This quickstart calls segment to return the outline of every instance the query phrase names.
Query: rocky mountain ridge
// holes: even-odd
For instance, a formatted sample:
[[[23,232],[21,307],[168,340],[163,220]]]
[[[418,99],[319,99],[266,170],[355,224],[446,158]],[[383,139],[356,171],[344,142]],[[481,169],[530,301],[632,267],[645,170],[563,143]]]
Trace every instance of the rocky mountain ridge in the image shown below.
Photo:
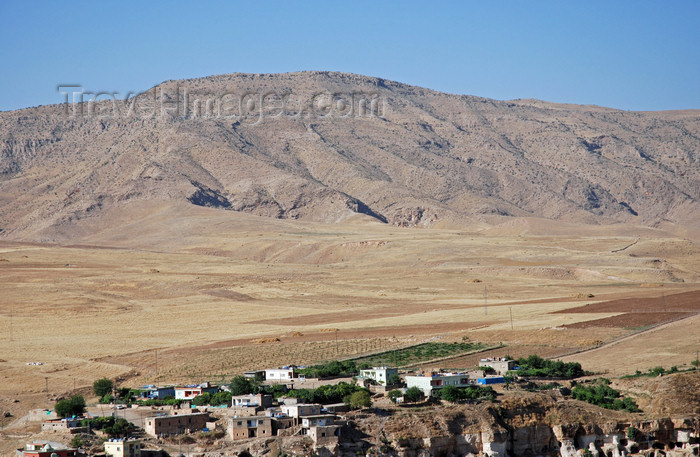
[[[302,72],[270,75],[234,74],[164,83],[132,98],[101,96],[96,102],[83,93],[83,103],[45,106],[0,113],[0,226],[5,237],[51,241],[71,238],[71,228],[110,217],[111,211],[145,201],[182,202],[269,217],[338,223],[353,218],[407,227],[462,226],[489,223],[515,217],[534,217],[594,224],[625,223],[652,226],[667,222],[693,227],[700,216],[700,111],[666,112],[629,112],[597,107],[554,104],[533,100],[498,101],[477,97],[447,94],[372,77],[332,72]]]

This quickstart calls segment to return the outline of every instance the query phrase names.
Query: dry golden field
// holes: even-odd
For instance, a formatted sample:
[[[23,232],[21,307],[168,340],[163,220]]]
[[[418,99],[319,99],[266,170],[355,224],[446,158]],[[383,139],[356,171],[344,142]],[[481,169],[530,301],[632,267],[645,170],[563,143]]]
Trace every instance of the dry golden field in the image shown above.
[[[358,220],[339,225],[276,220],[197,207],[174,218],[172,210],[149,208],[140,223],[102,231],[73,246],[4,241],[0,246],[0,398],[21,400],[3,406],[16,412],[47,405],[46,386],[52,399],[103,377],[126,377],[124,385],[212,380],[217,381],[248,369],[290,363],[305,363],[384,350],[429,340],[503,342],[516,356],[534,352],[555,356],[578,351],[645,329],[635,325],[590,326],[574,324],[616,316],[625,311],[612,308],[567,312],[571,308],[621,298],[647,299],[662,296],[670,307],[676,294],[699,289],[700,257],[697,244],[664,231],[626,226],[586,227],[524,219],[500,225],[465,230],[400,228]],[[567,357],[584,363],[585,368],[624,372],[638,367],[690,363],[691,352],[700,345],[696,315],[603,348]],[[638,355],[651,347],[659,359]]]

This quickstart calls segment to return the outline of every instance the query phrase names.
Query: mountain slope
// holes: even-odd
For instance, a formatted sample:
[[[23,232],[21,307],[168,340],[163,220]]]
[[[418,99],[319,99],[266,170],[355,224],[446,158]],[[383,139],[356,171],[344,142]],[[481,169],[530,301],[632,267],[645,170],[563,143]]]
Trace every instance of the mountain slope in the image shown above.
[[[353,217],[402,226],[462,225],[498,221],[503,217],[531,216],[566,221],[600,224],[627,222],[652,226],[664,221],[688,227],[698,222],[700,190],[700,111],[645,113],[595,107],[553,104],[534,100],[498,101],[475,97],[446,94],[371,77],[330,72],[305,72],[274,75],[235,74],[181,81],[168,81],[126,102],[105,100],[83,105],[54,105],[0,113],[0,227],[6,237],[58,241],[72,236],[67,228],[143,201],[182,202],[272,217],[337,222]]]

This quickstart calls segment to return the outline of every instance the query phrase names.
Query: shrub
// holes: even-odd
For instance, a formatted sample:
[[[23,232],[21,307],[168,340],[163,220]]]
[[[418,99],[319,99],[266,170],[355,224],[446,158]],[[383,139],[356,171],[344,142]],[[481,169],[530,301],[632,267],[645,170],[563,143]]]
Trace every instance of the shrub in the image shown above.
[[[630,412],[640,412],[638,405],[629,397],[621,397],[621,393],[609,386],[610,381],[600,378],[595,383],[588,385],[579,384],[572,389],[572,397],[601,407],[607,409],[618,410],[622,410]]]

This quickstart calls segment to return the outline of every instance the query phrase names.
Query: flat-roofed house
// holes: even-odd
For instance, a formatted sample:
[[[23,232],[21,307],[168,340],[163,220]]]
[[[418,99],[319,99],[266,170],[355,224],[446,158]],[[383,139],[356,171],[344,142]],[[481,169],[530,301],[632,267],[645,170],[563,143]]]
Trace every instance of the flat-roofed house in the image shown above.
[[[272,418],[268,416],[253,416],[251,417],[235,417],[229,418],[227,430],[228,436],[231,440],[237,440],[260,437],[269,437],[273,436],[273,429]]]

